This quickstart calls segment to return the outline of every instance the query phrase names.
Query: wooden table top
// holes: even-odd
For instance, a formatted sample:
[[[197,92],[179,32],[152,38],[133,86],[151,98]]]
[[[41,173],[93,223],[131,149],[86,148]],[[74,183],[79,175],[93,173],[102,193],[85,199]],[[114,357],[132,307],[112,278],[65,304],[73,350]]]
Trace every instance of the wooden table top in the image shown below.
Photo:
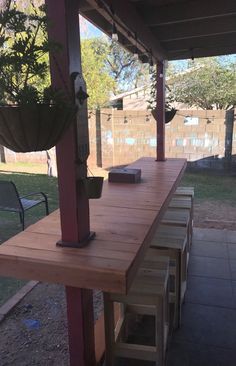
[[[157,162],[152,158],[141,158],[128,167],[133,168],[142,168],[142,178],[141,183],[133,184],[104,182],[102,199],[90,201],[91,230],[96,231],[96,237],[88,246],[79,249],[69,248],[63,248],[56,246],[56,242],[61,239],[60,232],[60,216],[58,210],[49,215],[7,241],[0,246],[0,274],[2,275],[31,280],[37,280],[84,288],[95,288],[110,292],[126,293],[133,279],[156,228],[162,217],[175,189],[178,185],[186,167],[186,159],[169,159],[164,162]]]

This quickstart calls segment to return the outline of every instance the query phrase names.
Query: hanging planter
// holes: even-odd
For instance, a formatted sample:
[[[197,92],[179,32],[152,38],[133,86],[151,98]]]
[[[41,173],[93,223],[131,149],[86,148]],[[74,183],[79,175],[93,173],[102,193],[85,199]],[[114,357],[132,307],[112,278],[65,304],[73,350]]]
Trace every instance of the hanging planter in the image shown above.
[[[16,152],[26,152],[47,150],[56,145],[70,124],[76,112],[76,106],[64,106],[62,107],[45,104],[24,104],[26,105],[6,106],[0,106],[0,144]]]
[[[91,199],[98,199],[101,197],[102,193],[103,183],[104,177],[98,176],[92,176],[90,177],[86,177],[84,180],[84,184],[86,193],[88,198]]]
[[[165,110],[165,123],[169,123],[174,117],[177,111],[177,110],[173,108],[170,110]],[[156,110],[152,110],[151,112],[154,118],[157,119],[157,112]]]
[[[22,12],[17,2],[9,1],[1,8],[0,52],[0,144],[16,152],[24,152],[48,150],[58,142],[70,124],[76,112],[76,107],[74,103],[74,97],[64,80],[58,64],[58,72],[61,76],[63,88],[59,89],[51,88],[49,81],[49,66],[44,57],[49,51],[58,52],[62,49],[58,43],[48,40],[47,28],[48,22],[44,6],[39,6],[36,13],[34,6],[30,11]],[[11,40],[9,43],[9,35]]]
[[[165,123],[167,123],[171,121],[174,117],[177,111],[177,110],[173,108],[170,110],[166,110],[165,113]]]

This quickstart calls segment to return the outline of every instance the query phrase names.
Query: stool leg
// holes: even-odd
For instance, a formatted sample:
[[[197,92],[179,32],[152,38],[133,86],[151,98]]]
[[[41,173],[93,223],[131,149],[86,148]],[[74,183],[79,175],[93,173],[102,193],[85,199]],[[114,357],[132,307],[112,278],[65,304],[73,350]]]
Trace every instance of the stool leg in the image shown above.
[[[163,300],[159,300],[159,301],[156,308],[155,323],[155,337],[157,354],[156,361],[156,366],[163,366],[164,364],[164,338],[165,314],[165,305]]]
[[[181,323],[181,282],[182,278],[181,273],[181,257],[182,259],[181,253],[179,250],[176,256],[176,295],[177,299],[176,304],[176,308],[177,310],[175,320],[175,329],[179,328]]]
[[[114,366],[115,364],[114,350],[115,342],[115,336],[114,331],[115,327],[114,316],[114,304],[110,299],[109,294],[105,293],[104,294],[104,310],[105,330],[105,343],[106,347],[105,356],[105,362],[106,366]]]
[[[187,283],[187,248],[185,248],[185,249],[181,254],[181,285],[182,289],[181,298],[181,302],[184,302],[185,295]]]

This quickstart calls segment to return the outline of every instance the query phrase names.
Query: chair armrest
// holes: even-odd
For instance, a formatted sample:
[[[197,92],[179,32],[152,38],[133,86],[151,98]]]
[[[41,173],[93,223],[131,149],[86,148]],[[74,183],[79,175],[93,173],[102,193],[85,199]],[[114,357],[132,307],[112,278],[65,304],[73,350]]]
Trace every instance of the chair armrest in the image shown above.
[[[31,193],[23,196],[20,196],[20,199],[32,196],[38,195],[42,195],[43,196],[45,201],[47,201],[48,200],[46,194],[42,192],[33,192],[35,193]]]

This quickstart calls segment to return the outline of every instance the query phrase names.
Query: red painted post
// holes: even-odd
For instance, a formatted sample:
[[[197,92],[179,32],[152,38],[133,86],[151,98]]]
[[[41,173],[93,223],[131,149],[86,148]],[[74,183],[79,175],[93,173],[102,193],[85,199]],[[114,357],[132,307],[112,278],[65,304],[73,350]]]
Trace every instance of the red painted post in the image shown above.
[[[86,239],[90,233],[89,214],[89,205],[88,200],[85,194],[81,179],[86,176],[86,157],[82,160],[79,151],[81,144],[77,132],[80,126],[81,120],[84,124],[83,129],[86,133],[86,124],[87,112],[85,104],[74,118],[73,122],[68,130],[56,147],[58,174],[59,195],[61,219],[62,241],[75,243],[80,242]],[[49,28],[48,30],[49,38],[59,43],[62,48],[60,52],[50,53],[50,63],[52,87],[63,89],[65,93],[69,93],[74,94],[74,87],[72,84],[71,74],[75,72],[82,76],[81,63],[79,25],[79,4],[80,0],[45,0],[49,22]],[[94,324],[93,313],[93,302],[92,291],[88,290],[71,287],[66,287],[70,360],[70,366],[95,366],[95,360]],[[81,151],[86,151],[87,142],[85,137],[84,145]]]
[[[157,97],[156,105],[157,111],[156,109],[157,123],[157,151],[156,149],[157,155],[157,161],[164,161],[165,159],[165,72],[164,61],[159,61],[157,64],[157,69],[156,76],[157,74],[156,93],[156,99]]]

